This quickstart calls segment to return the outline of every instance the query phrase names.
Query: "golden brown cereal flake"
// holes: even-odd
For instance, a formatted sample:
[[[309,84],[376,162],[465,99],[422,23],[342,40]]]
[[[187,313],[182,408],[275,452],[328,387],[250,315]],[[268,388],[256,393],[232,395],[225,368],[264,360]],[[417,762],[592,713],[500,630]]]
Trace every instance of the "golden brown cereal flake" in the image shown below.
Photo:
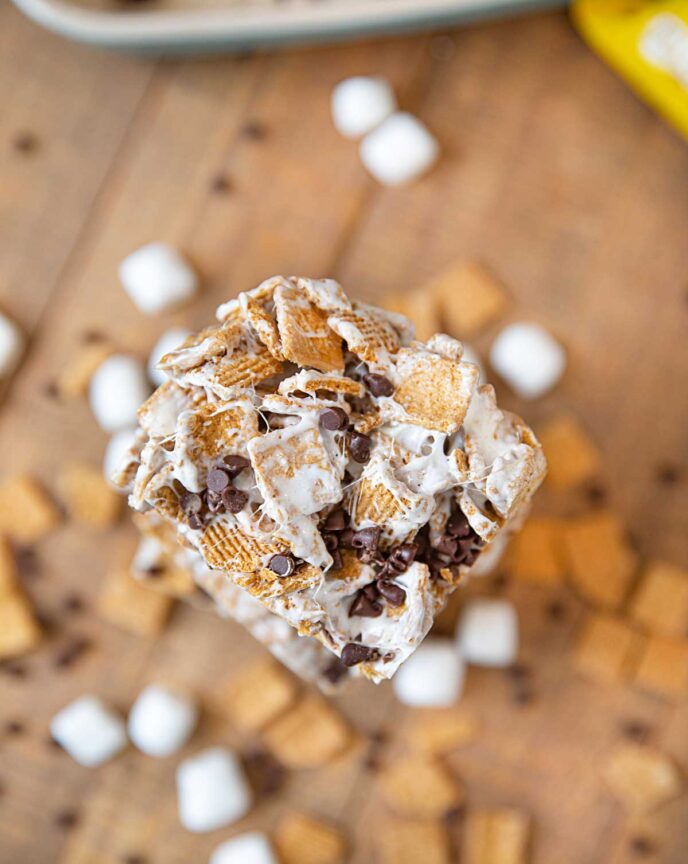
[[[468,812],[464,825],[461,860],[462,864],[525,864],[527,859],[530,830],[530,818],[522,812],[514,809],[481,809]]]
[[[9,591],[0,594],[0,659],[17,656],[30,650],[36,646],[40,639],[40,629],[26,597],[18,591]]]
[[[283,818],[277,827],[275,834],[275,842],[282,864],[341,864],[345,851],[345,841],[343,835],[331,825],[303,814],[293,813]]]
[[[661,636],[688,636],[688,574],[686,570],[666,562],[658,561],[649,565],[639,585],[632,598],[629,611],[632,619],[639,625],[651,633]]]
[[[234,725],[242,732],[256,732],[281,715],[294,703],[297,695],[297,685],[291,675],[271,659],[265,658],[251,665],[228,683],[221,695],[221,701]]]
[[[353,507],[352,512],[352,521],[357,525],[369,520],[377,524],[383,525],[388,521],[402,518],[411,506],[411,502],[398,497],[382,482],[376,483],[368,477],[363,477],[358,485],[352,498]]]
[[[299,391],[313,395],[317,395],[323,391],[360,397],[364,395],[365,389],[361,383],[345,376],[341,375],[321,373],[315,370],[302,370],[301,372],[286,379],[280,383],[278,390],[281,395],[290,395]]]
[[[506,295],[502,287],[486,268],[475,262],[453,264],[432,281],[423,292],[423,296],[437,298],[445,326],[449,333],[460,338],[470,336],[482,329],[502,314],[507,304]]]
[[[676,698],[682,694],[688,693],[688,639],[683,639],[656,637],[650,637],[647,641],[635,673],[635,683],[643,688],[668,698]]]
[[[384,800],[397,814],[414,817],[440,818],[448,812],[462,803],[464,796],[463,790],[438,763],[430,758],[419,755],[402,758],[393,763],[380,774],[379,787]]]
[[[280,361],[285,359],[281,344],[280,334],[275,319],[264,307],[260,302],[245,292],[239,295],[239,301],[244,315],[260,340],[265,346],[273,357]]]
[[[295,768],[318,767],[330,762],[341,753],[351,742],[351,732],[345,721],[330,704],[315,696],[306,696],[293,707],[269,725],[264,732],[265,744],[275,757],[288,767]]]
[[[629,811],[638,814],[653,810],[680,793],[682,784],[678,771],[672,760],[656,749],[634,744],[623,744],[616,749],[607,763],[604,773],[604,778],[612,793]]]
[[[60,523],[60,515],[58,510],[40,485],[32,478],[27,475],[16,475],[0,485],[0,532],[21,543],[32,543],[37,541],[55,528]]]
[[[231,453],[242,454],[248,441],[258,433],[258,416],[249,399],[242,398],[224,405],[216,405],[207,402],[194,410],[185,411],[179,418],[177,432],[177,445],[184,448],[192,459],[202,454],[209,459],[216,459]]]
[[[107,528],[116,522],[120,514],[122,501],[121,497],[107,482],[103,476],[101,468],[83,463],[75,463],[65,468],[58,480],[58,488],[71,518],[84,525],[96,528]]]
[[[285,358],[303,367],[311,367],[323,372],[337,371],[341,373],[344,369],[344,361],[341,338],[328,325],[327,314],[311,304],[306,295],[291,284],[283,281],[276,289],[274,297],[277,325]]]
[[[303,564],[295,569],[288,578],[280,577],[267,567],[256,572],[248,573],[237,572],[233,574],[233,581],[239,586],[260,599],[272,598],[318,585],[322,579],[323,573],[319,568],[309,564]]]
[[[328,324],[346,343],[351,352],[367,363],[384,363],[390,354],[395,354],[399,347],[400,342],[397,332],[391,324],[371,307],[356,303],[353,309],[346,311],[342,310],[329,317]]]
[[[561,537],[562,521],[551,517],[535,517],[529,519],[511,541],[508,554],[510,571],[516,579],[547,585],[558,584],[564,580],[565,570],[561,547]]]
[[[450,852],[448,836],[446,831],[439,822],[430,820],[386,820],[376,826],[375,841],[379,864],[450,864]]]
[[[216,569],[229,570],[237,570],[243,572],[254,572],[264,567],[272,555],[289,550],[287,546],[274,540],[266,542],[250,536],[240,529],[217,520],[205,529],[200,541],[200,550],[209,566]]]
[[[163,629],[173,602],[171,598],[159,592],[154,591],[134,580],[129,574],[126,568],[117,568],[107,576],[98,600],[98,611],[105,620],[132,633],[142,636],[157,636]]]
[[[643,639],[640,634],[621,619],[610,615],[591,614],[586,621],[574,653],[574,659],[577,669],[586,676],[605,682],[626,680],[630,677],[640,654]]]
[[[550,420],[539,433],[539,438],[545,453],[548,463],[547,481],[553,486],[559,489],[567,489],[598,477],[601,471],[602,461],[598,450],[576,419],[570,415],[561,415]]]

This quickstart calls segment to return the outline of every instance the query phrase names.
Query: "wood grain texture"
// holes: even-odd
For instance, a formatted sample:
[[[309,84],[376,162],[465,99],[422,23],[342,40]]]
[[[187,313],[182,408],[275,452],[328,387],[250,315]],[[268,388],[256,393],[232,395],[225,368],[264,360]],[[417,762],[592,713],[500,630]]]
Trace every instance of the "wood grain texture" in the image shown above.
[[[337,276],[356,295],[374,300],[393,290],[410,290],[458,258],[481,258],[503,279],[513,299],[508,316],[536,318],[559,334],[570,353],[570,369],[554,395],[525,407],[503,388],[499,397],[537,423],[563,407],[574,408],[601,447],[605,460],[604,485],[644,554],[686,561],[688,529],[685,396],[688,247],[688,150],[581,45],[562,16],[546,16],[423,37],[251,57],[158,63],[88,51],[42,33],[6,4],[0,10],[0,302],[32,335],[30,350],[1,407],[2,473],[26,468],[51,485],[59,464],[72,459],[100,460],[105,440],[83,402],[62,405],[45,395],[45,387],[86,330],[103,330],[123,348],[145,355],[159,333],[173,323],[204,324],[220,301],[276,272]],[[240,629],[194,609],[178,606],[168,628],[157,642],[135,638],[102,623],[90,612],[103,573],[132,546],[133,534],[125,522],[106,535],[66,525],[38,547],[41,576],[25,583],[40,612],[55,622],[44,647],[26,660],[27,679],[0,674],[0,730],[16,718],[26,725],[23,735],[0,734],[0,864],[114,864],[135,853],[165,864],[201,861],[230,830],[196,838],[180,829],[175,811],[174,760],[158,762],[131,751],[99,770],[84,771],[46,742],[50,716],[71,698],[86,691],[101,693],[124,710],[147,681],[171,679],[194,687],[211,707],[216,684],[262,650]],[[685,796],[638,823],[628,820],[603,789],[598,770],[626,719],[645,719],[653,728],[652,738],[688,770],[687,709],[627,689],[589,685],[573,674],[568,652],[582,607],[568,594],[562,623],[545,614],[552,592],[509,587],[522,617],[524,659],[534,670],[535,701],[515,706],[510,682],[500,673],[470,670],[465,703],[484,719],[480,739],[451,757],[451,767],[466,783],[470,804],[521,805],[534,817],[533,864],[620,864],[633,860],[628,840],[642,832],[657,842],[654,862],[684,862],[688,839]],[[359,72],[385,74],[395,84],[402,106],[419,113],[441,140],[443,157],[435,172],[407,189],[387,190],[373,184],[359,164],[355,145],[336,136],[329,119],[329,90],[338,79]],[[260,805],[240,826],[269,828],[289,806],[333,818],[356,840],[353,864],[370,864],[375,821],[374,778],[353,758],[319,772],[292,772],[283,795]],[[204,292],[190,308],[152,320],[143,319],[117,284],[116,268],[123,255],[152,238],[178,242],[203,273]],[[395,727],[404,721],[388,687],[357,684],[336,702],[362,732]],[[210,706],[188,752],[213,742],[249,747]],[[94,645],[72,670],[55,670],[54,652],[74,634],[88,636]],[[684,480],[661,486],[656,468],[666,461],[677,465]],[[12,142],[25,129],[36,134],[35,152],[17,151]],[[66,615],[65,598],[76,590],[86,600],[86,612]],[[584,503],[543,495],[542,506],[573,511]],[[75,827],[65,832],[55,820],[69,808],[79,813]],[[217,176],[226,178],[226,191],[213,189]],[[495,329],[476,341],[484,351]]]

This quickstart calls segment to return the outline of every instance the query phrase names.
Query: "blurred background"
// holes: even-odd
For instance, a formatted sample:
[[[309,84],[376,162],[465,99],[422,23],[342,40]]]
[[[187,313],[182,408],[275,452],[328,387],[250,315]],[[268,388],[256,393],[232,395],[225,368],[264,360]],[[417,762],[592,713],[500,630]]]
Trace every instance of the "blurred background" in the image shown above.
[[[273,49],[285,20],[249,23],[238,41],[229,9],[217,19],[142,21],[148,57],[78,45],[32,22],[8,2],[0,7],[0,308],[24,336],[22,355],[4,375],[0,408],[0,532],[8,535],[15,574],[6,595],[21,595],[35,623],[29,651],[8,650],[1,633],[16,624],[0,596],[0,864],[172,864],[205,861],[220,841],[256,827],[274,839],[283,864],[458,862],[473,864],[616,864],[643,860],[676,864],[688,861],[688,598],[688,435],[688,185],[686,66],[639,65],[638,52],[616,50],[647,24],[649,5],[687,21],[685,4],[625,3],[580,6],[573,14],[554,8],[442,30]],[[277,768],[261,731],[237,729],[226,703],[226,684],[266,654],[239,626],[182,602],[146,634],[106,613],[99,598],[110,573],[128,564],[137,539],[124,506],[112,505],[98,527],[64,476],[66,466],[90,467],[99,477],[108,436],[95,422],[85,394],[96,344],[146,360],[159,335],[173,326],[197,329],[211,321],[216,305],[276,273],[335,277],[354,298],[417,310],[471,343],[505,407],[515,409],[548,438],[557,479],[539,493],[534,518],[545,518],[549,558],[542,564],[541,539],[508,554],[494,571],[473,581],[437,624],[437,636],[451,637],[467,597],[503,598],[515,606],[519,622],[518,660],[499,670],[470,666],[453,718],[464,732],[436,744],[429,712],[399,705],[391,686],[357,682],[331,702],[353,730],[351,748],[317,768]],[[192,835],[178,824],[174,774],[180,756],[157,761],[131,748],[95,770],[78,766],[50,738],[50,718],[77,695],[95,693],[124,715],[146,683],[169,680],[197,694],[202,721],[181,756],[218,744],[232,747],[252,766],[257,802],[243,821],[206,835]],[[331,93],[339,81],[356,75],[384,77],[402,109],[419,118],[438,144],[437,163],[402,187],[380,184],[360,161],[358,143],[337,133],[331,114]],[[200,290],[185,306],[150,318],[140,312],[118,282],[118,265],[129,253],[154,240],[178,248],[198,276]],[[525,401],[489,366],[495,336],[513,320],[538,323],[566,349],[567,366],[560,380],[541,398]],[[108,20],[70,17],[76,6],[22,2],[44,24],[90,41],[128,46],[137,28],[132,16],[166,13],[152,2],[99,6]],[[452,784],[452,805],[439,813],[389,793],[390,771],[419,757],[408,735],[421,724],[432,743],[420,747]],[[498,310],[464,334],[447,298],[461,289],[461,268],[474,263],[488,271],[502,298]],[[295,812],[332,826],[346,851],[320,851],[306,830],[302,852],[279,840]],[[599,598],[586,582],[587,562],[614,582],[624,555],[633,561],[610,596]],[[624,530],[613,542],[575,534],[582,520],[612,517]],[[310,4],[298,4],[298,41],[333,35],[333,21],[309,23]],[[228,46],[239,54],[173,57],[169,49]],[[268,764],[280,782],[267,782],[254,767]],[[475,840],[486,823],[500,841]],[[412,24],[389,15],[378,29]],[[93,499],[99,507],[108,495],[94,481]],[[671,579],[655,580],[659,565],[669,565]],[[478,7],[461,8],[459,18],[485,13]]]

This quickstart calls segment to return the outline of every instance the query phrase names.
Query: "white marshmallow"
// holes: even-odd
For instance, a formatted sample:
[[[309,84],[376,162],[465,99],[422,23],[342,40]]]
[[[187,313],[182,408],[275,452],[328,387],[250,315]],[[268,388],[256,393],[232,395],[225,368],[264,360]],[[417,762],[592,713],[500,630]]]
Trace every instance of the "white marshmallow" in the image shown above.
[[[399,701],[407,705],[417,707],[448,707],[455,703],[462,692],[464,679],[464,663],[453,642],[449,639],[430,638],[425,640],[414,653],[401,666],[392,680],[395,693]]]
[[[184,340],[190,335],[190,331],[182,327],[178,327],[167,330],[163,333],[153,347],[150,353],[147,367],[150,380],[157,386],[160,386],[167,378],[166,374],[157,368],[157,364],[164,355],[179,347]]]
[[[9,377],[15,369],[24,350],[24,337],[21,331],[17,325],[0,312],[0,379]]]
[[[526,399],[535,399],[547,392],[560,380],[566,365],[566,355],[564,349],[545,329],[534,323],[520,322],[506,326],[499,334],[492,345],[490,352],[490,361],[493,368],[512,388],[517,394]]]
[[[150,389],[143,366],[135,357],[120,354],[110,356],[98,367],[91,379],[89,387],[89,400],[94,415],[99,424],[105,431],[112,432],[137,424],[137,409],[150,393]]]
[[[277,864],[277,860],[266,836],[260,832],[256,831],[238,836],[222,843],[211,854],[208,864]]]
[[[53,717],[50,728],[52,736],[79,764],[88,767],[100,765],[127,747],[127,739],[124,721],[98,698],[93,696],[82,696],[65,707]]]
[[[149,315],[155,315],[189,300],[197,291],[198,281],[196,274],[176,249],[164,243],[156,242],[145,245],[128,256],[121,263],[119,269],[120,280],[125,290],[142,313]]]
[[[193,701],[188,697],[158,685],[152,684],[145,688],[139,695],[130,712],[128,720],[128,733],[133,744],[140,750],[149,755],[162,758],[168,756],[177,751],[187,742],[197,723],[198,711]]]
[[[371,131],[396,110],[396,98],[390,85],[384,78],[378,77],[355,76],[342,81],[333,89],[331,101],[331,111],[334,124],[338,132],[348,138],[357,138]]]
[[[135,428],[130,427],[120,430],[112,435],[106,447],[103,462],[103,472],[107,481],[111,484],[111,477],[120,464],[125,455],[135,442],[137,433]]]
[[[516,659],[518,650],[518,620],[516,610],[510,602],[503,600],[482,599],[470,601],[464,608],[457,629],[457,642],[460,650],[468,663],[481,666],[504,667],[511,665]]]
[[[406,183],[418,177],[429,169],[437,159],[439,152],[438,142],[427,129],[417,118],[405,112],[398,112],[388,117],[380,126],[366,136],[360,144],[359,153],[363,164],[373,177],[381,183],[394,186]]]
[[[241,818],[248,812],[251,802],[251,793],[240,764],[234,753],[223,748],[218,747],[208,749],[180,764],[176,773],[180,823],[189,831],[203,832],[226,826]]]

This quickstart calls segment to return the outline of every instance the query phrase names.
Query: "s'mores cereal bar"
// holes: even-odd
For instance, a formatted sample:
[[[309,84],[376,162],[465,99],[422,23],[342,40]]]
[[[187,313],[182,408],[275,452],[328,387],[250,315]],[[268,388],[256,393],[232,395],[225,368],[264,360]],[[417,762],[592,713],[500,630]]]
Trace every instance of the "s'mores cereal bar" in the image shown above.
[[[478,384],[478,366],[465,360],[461,343],[443,334],[416,342],[413,326],[404,316],[350,300],[336,281],[276,276],[217,309],[218,323],[189,338],[161,359],[159,366],[168,378],[138,410],[139,433],[114,479],[130,490],[129,504],[146,519],[165,525],[185,552],[195,557],[194,578],[228,614],[248,620],[255,613],[266,630],[285,628],[284,645],[302,645],[312,677],[351,671],[377,681],[390,677],[423,640],[446,599],[496,539],[518,527],[545,472],[544,454],[532,431],[516,416],[497,408],[493,387]],[[322,666],[323,655],[335,660],[335,666]]]

